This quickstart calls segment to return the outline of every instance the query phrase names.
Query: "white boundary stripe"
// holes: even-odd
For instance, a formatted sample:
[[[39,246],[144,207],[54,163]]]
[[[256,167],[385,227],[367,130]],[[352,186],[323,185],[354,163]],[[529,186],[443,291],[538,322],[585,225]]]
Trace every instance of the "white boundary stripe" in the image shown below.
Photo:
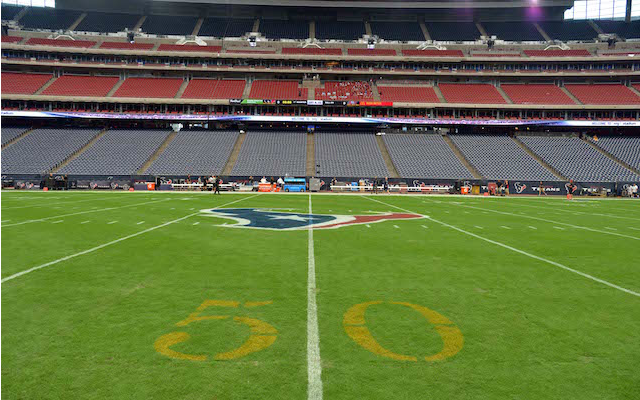
[[[4,210],[14,209],[33,208],[41,208],[48,207],[53,205],[68,204],[75,204],[81,202],[93,201],[100,200],[105,200],[108,198],[98,198],[94,199],[73,200],[60,202],[51,202],[34,204],[22,206],[1,207]],[[59,208],[58,206],[53,208]],[[112,198],[108,199],[111,200]]]
[[[62,217],[78,215],[97,212],[106,211],[136,206],[153,203],[167,201],[171,199],[162,199],[158,200],[144,202],[121,206],[104,208],[100,209],[95,209],[60,215],[31,220],[28,220],[11,224],[3,224],[1,228],[9,227],[31,223],[37,222],[41,222],[46,221],[50,219],[62,218]]]
[[[535,255],[508,245],[489,239],[438,220],[426,216],[424,216],[432,221],[455,230],[466,235],[470,236],[504,248],[526,256],[549,264],[565,270],[579,275],[586,278],[635,296],[640,297],[640,293],[633,291],[609,282],[558,263]],[[368,197],[366,197],[367,199],[394,207],[400,210],[410,213],[415,213],[415,212]]]
[[[118,243],[141,235],[163,227],[186,219],[198,214],[197,212],[162,224],[137,232],[91,248],[68,256],[63,257],[53,261],[22,271],[4,278],[0,282],[3,283],[43,268],[48,267],[73,258],[87,254]],[[220,205],[215,208],[223,207],[258,195],[254,195]]]
[[[528,218],[532,219],[546,222],[554,224],[561,225],[594,232],[601,233],[623,237],[640,241],[640,237],[632,236],[605,230],[600,230],[592,228],[555,221],[533,216],[517,214],[495,210],[478,207],[467,205],[461,205],[462,207],[466,207],[484,211],[490,211],[495,213],[513,216],[524,218]]]
[[[578,211],[574,210],[563,209],[552,207],[556,204],[551,204],[550,203],[551,207],[547,207],[543,206],[528,204],[521,204],[524,202],[518,202],[517,206],[521,206],[546,210],[549,212],[554,212],[562,214],[571,214],[588,215],[592,215],[630,220],[640,220],[640,219],[617,215],[589,212]],[[503,198],[488,198],[494,200],[498,200]],[[487,201],[487,199],[482,199],[479,201]]]
[[[316,284],[313,227],[308,228],[308,279],[307,296],[308,300],[307,307],[307,349],[308,383],[308,400],[321,400],[323,397],[323,389],[321,377],[322,372],[319,342],[319,333],[317,309],[316,296]],[[309,194],[309,215],[312,215],[312,207],[311,194]]]

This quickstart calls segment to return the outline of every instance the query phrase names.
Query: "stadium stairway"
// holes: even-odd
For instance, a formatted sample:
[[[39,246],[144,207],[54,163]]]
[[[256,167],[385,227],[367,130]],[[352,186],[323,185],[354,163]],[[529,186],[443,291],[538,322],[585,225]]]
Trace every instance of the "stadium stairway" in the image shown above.
[[[468,160],[460,150],[446,133],[443,137],[444,140],[448,145],[459,160],[465,167],[474,177],[476,179],[485,179],[479,172]]]
[[[316,36],[315,35],[316,25],[315,20],[310,20],[309,23],[309,38],[313,40]]]
[[[594,20],[587,20],[587,21],[592,28],[599,34],[605,34],[605,32],[598,26]]]
[[[640,175],[640,170],[634,167],[615,156],[599,146],[591,140],[583,137],[581,139],[598,151],[605,156],[615,162],[632,171],[636,174]]]
[[[42,94],[42,92],[55,82],[55,81],[57,78],[55,75],[47,82],[34,93],[34,95],[38,95]]]
[[[145,21],[147,17],[146,15],[143,15],[140,19],[136,24],[132,30],[134,32],[138,32],[141,27]]]
[[[30,133],[33,131],[33,128],[29,128],[19,135],[6,143],[3,145],[2,145],[1,149],[3,150],[9,146],[17,142],[28,135]]]
[[[546,41],[552,41],[551,37],[547,34],[537,22],[532,23]]]
[[[315,176],[316,171],[315,166],[316,166],[315,159],[315,137],[313,133],[307,133],[306,157],[306,176],[310,177]]]
[[[419,25],[423,33],[425,40],[426,41],[430,41],[431,39],[430,35],[423,20],[421,18],[419,21]]]
[[[177,92],[174,98],[178,99],[181,98],[188,85],[190,81],[188,79],[184,79],[184,80]]]
[[[239,154],[243,143],[246,138],[246,132],[239,134],[237,138],[228,160],[227,161],[222,171],[222,176],[230,176],[236,163]],[[249,86],[251,85],[246,85]]]
[[[113,95],[120,87],[124,82],[126,80],[121,78],[107,94],[106,97],[112,97]]]
[[[582,105],[583,103],[569,91],[566,87],[562,86],[560,86],[560,89],[570,98],[577,104]]]
[[[635,85],[626,86],[629,88],[629,89],[637,95],[640,96],[640,91],[633,86]],[[636,86],[638,86],[637,84]]]
[[[251,91],[253,81],[249,80],[248,80],[245,86],[244,90],[242,94],[242,98],[244,99],[248,99]]]
[[[56,173],[60,170],[78,157],[88,149],[98,140],[107,133],[108,129],[105,128],[101,131],[88,142],[84,146],[74,153],[70,155],[59,164],[50,171],[52,173]]]
[[[68,29],[70,31],[74,31],[75,29],[82,21],[87,15],[87,13],[85,12],[80,15]]]
[[[475,23],[476,27],[482,36],[489,37],[488,33],[487,32],[483,26],[482,26],[480,22],[477,22]]]
[[[387,147],[381,135],[376,135],[376,140],[381,154],[384,161],[389,172],[389,178],[401,178],[392,160]],[[378,98],[379,100],[379,95]]]
[[[528,154],[560,180],[566,181],[569,179],[563,175],[549,164],[545,161],[538,155],[529,148],[521,141],[515,136],[510,135],[512,140],[522,148]]]
[[[434,85],[433,88],[436,95],[441,103],[447,103],[447,102],[442,93],[440,89],[437,85]]]
[[[496,88],[497,90],[508,104],[513,104],[513,102],[500,86],[496,86]]]
[[[381,100],[377,85],[376,85],[374,81],[371,85],[372,93],[373,97],[375,101],[381,101]]]
[[[137,172],[138,175],[142,175],[156,160],[165,150],[171,142],[176,138],[177,132],[173,131],[166,137],[164,141],[149,158],[140,168]]]
[[[14,21],[18,22],[27,12],[29,8],[30,7],[23,7],[18,14],[14,16],[13,21]]]
[[[197,21],[192,33],[193,36],[197,36],[203,23],[204,19],[204,17],[200,17]]]

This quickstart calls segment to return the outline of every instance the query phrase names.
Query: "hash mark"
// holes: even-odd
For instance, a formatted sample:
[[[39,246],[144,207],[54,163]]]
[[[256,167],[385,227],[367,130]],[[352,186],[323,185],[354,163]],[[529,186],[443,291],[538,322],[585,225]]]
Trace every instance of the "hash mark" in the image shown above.
[[[528,226],[530,229],[537,230],[537,228],[533,226]]]
[[[429,226],[421,225],[423,228],[428,229],[428,227]]]
[[[501,228],[508,229],[510,230],[512,228],[505,226],[501,226]]]
[[[561,227],[556,226],[552,227],[555,229],[562,230],[566,229]]]
[[[368,224],[364,225],[368,228],[372,227]]]
[[[91,222],[88,220],[86,221],[84,221],[79,224],[85,224]]]
[[[63,220],[58,220],[60,221],[55,221],[51,223],[54,224],[60,223],[65,221]]]
[[[483,227],[479,226],[474,226],[479,229],[483,229]]]
[[[141,221],[136,224],[139,225],[140,225],[144,223],[146,221]]]
[[[394,226],[393,224],[394,228],[399,229],[399,226],[395,225]]]
[[[112,221],[110,222],[106,223],[108,224],[113,224],[119,222],[117,221]]]
[[[195,225],[194,226],[199,224],[201,222],[196,222],[191,225]]]

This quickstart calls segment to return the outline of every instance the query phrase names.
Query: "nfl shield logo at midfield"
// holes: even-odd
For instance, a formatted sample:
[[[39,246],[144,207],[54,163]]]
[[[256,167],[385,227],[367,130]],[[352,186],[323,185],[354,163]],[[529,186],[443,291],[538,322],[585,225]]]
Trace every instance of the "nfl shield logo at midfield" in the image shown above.
[[[385,221],[423,218],[423,215],[403,213],[388,213],[369,215],[335,215],[300,213],[282,212],[264,209],[248,208],[230,208],[226,209],[209,209],[201,210],[202,215],[214,217],[232,219],[237,223],[223,226],[258,229],[281,230],[329,229],[352,225],[373,223]]]

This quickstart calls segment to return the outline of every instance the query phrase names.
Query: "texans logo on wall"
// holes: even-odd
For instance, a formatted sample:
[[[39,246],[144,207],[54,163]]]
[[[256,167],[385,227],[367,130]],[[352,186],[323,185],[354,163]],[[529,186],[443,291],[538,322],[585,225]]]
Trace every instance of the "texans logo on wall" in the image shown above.
[[[233,208],[229,209],[209,209],[201,210],[202,215],[206,216],[230,219],[235,220],[236,224],[226,225],[221,225],[226,227],[277,230],[291,230],[322,229],[331,229],[360,224],[368,224],[392,220],[402,220],[423,218],[423,215],[403,213],[387,213],[371,215],[338,215],[316,214],[284,212],[251,208]]]
[[[519,182],[515,182],[514,184],[514,188],[515,188],[517,193],[519,194],[524,192],[524,191],[527,187],[527,185],[523,183]]]

